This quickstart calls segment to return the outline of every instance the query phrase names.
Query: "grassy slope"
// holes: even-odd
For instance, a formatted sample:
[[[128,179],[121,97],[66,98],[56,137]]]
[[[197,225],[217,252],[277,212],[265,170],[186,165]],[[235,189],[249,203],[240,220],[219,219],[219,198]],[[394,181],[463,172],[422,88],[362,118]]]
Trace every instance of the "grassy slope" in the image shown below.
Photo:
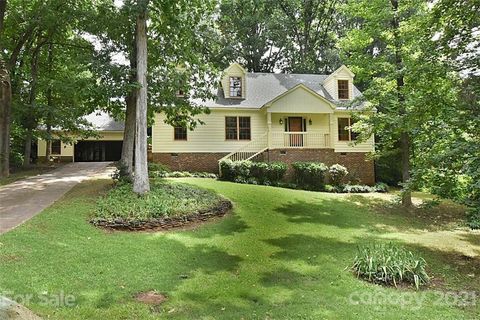
[[[64,292],[76,295],[78,305],[74,308],[56,308],[42,306],[34,302],[28,305],[34,311],[52,319],[153,319],[157,318],[194,319],[352,319],[409,319],[473,319],[480,310],[476,307],[457,307],[433,304],[438,295],[427,290],[427,298],[420,310],[394,305],[370,306],[348,304],[348,297],[353,292],[388,294],[402,293],[411,298],[419,298],[426,292],[400,291],[364,283],[343,269],[351,263],[357,244],[376,239],[399,238],[410,243],[410,248],[423,254],[436,274],[444,278],[444,286],[451,289],[480,290],[480,282],[464,275],[471,271],[464,265],[453,264],[452,253],[423,247],[418,241],[409,241],[408,229],[420,230],[423,223],[403,216],[374,213],[363,206],[332,195],[259,186],[242,185],[205,179],[189,179],[185,181],[216,190],[235,202],[235,213],[219,222],[206,225],[195,230],[164,233],[107,233],[85,223],[94,206],[93,200],[109,182],[100,180],[79,185],[62,200],[13,232],[0,236],[0,289],[16,293]],[[136,292],[154,289],[169,295],[169,301],[160,307],[152,308],[133,301],[132,297]],[[472,237],[472,247],[479,242]]]

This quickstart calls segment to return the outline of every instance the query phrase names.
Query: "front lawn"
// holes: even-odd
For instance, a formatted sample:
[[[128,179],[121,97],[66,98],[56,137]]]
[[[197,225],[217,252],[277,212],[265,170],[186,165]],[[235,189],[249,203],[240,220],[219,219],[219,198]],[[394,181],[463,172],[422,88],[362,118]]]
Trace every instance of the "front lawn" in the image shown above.
[[[20,299],[26,294],[44,295],[72,294],[75,298],[75,306],[58,308],[33,299],[27,306],[45,318],[58,319],[325,319],[475,319],[480,311],[472,292],[479,294],[480,282],[478,277],[480,248],[479,233],[460,228],[442,227],[443,221],[431,229],[432,220],[392,209],[377,210],[378,201],[360,196],[339,195],[215,181],[210,179],[181,179],[181,181],[214,190],[234,202],[233,214],[188,231],[172,231],[161,233],[108,232],[88,224],[100,192],[105,192],[111,182],[106,180],[88,181],[77,186],[60,201],[17,229],[0,237],[0,290]],[[346,269],[351,265],[358,246],[372,241],[404,243],[408,249],[424,257],[434,278],[432,287],[418,291],[411,289],[396,289],[370,284],[356,278]],[[166,295],[168,300],[157,308],[134,301],[136,293],[155,290]],[[446,292],[462,291],[466,294],[446,296]]]

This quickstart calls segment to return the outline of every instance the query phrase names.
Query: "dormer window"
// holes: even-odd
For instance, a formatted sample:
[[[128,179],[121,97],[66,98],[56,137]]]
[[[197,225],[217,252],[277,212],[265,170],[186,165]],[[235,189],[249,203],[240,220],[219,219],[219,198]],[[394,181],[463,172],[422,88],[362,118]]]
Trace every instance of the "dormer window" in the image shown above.
[[[347,80],[338,80],[338,99],[341,100],[348,100],[349,98],[349,81]]]
[[[240,77],[230,77],[230,95],[228,95],[232,98],[241,98],[242,96],[242,78]]]

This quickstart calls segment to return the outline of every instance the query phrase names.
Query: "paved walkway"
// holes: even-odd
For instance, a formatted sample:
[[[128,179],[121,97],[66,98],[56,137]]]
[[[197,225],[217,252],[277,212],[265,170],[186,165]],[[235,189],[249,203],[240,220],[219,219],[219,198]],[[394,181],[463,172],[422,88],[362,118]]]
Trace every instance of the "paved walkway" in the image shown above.
[[[49,206],[61,197],[73,187],[80,182],[90,178],[101,177],[107,177],[112,171],[111,167],[108,168],[109,163],[105,162],[85,162],[83,163],[74,163],[68,164],[44,174],[31,177],[0,187],[0,234],[7,232],[31,218]]]

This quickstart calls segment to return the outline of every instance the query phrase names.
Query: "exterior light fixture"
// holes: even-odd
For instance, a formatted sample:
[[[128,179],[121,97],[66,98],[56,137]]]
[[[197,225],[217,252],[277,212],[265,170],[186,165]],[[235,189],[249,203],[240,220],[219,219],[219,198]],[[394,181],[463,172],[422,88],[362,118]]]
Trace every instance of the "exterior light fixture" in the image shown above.
[[[312,125],[312,119],[309,119],[309,125]]]
[[[283,125],[283,120],[281,117],[279,120],[279,124],[282,125]]]

